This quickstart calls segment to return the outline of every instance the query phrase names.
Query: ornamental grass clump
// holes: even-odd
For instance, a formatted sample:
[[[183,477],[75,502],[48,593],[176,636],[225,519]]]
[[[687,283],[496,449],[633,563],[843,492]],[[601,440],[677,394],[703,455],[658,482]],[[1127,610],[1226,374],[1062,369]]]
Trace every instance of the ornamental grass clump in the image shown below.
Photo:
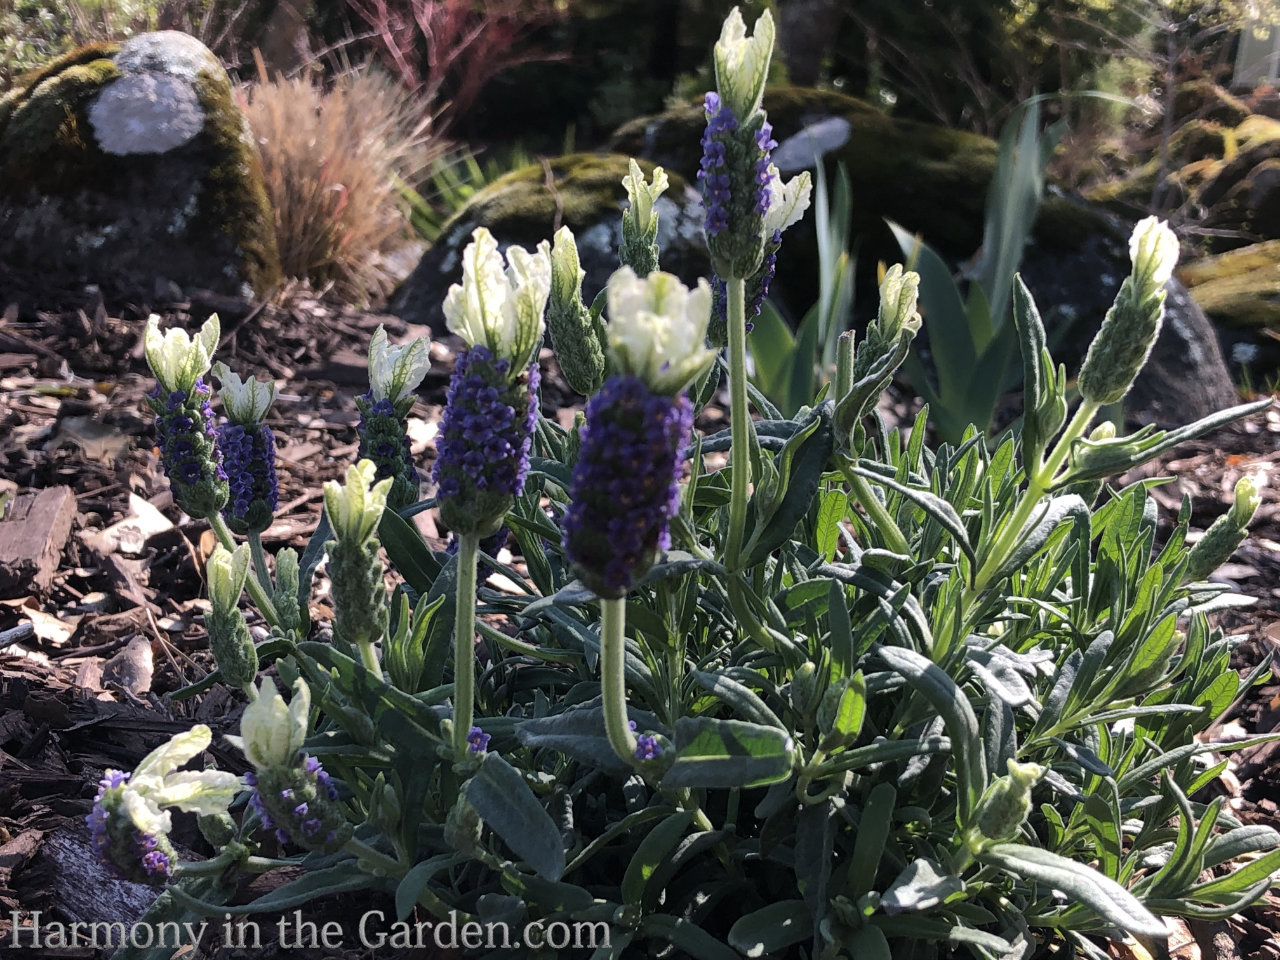
[[[687,287],[650,260],[654,181],[631,181],[634,242],[592,310],[582,303],[572,234],[528,252],[477,230],[444,313],[463,340],[439,437],[434,497],[401,512],[434,508],[458,540],[457,552],[434,551],[388,502],[404,461],[398,424],[387,423],[387,475],[365,459],[325,489],[325,516],[303,554],[258,558],[223,523],[217,496],[199,502],[224,547],[210,559],[210,635],[222,680],[248,699],[237,741],[251,770],[244,799],[199,821],[218,854],[208,861],[176,862],[155,812],[124,820],[124,805],[175,799],[167,777],[111,776],[91,825],[99,848],[131,876],[174,882],[161,907],[206,916],[271,912],[328,893],[365,891],[406,924],[563,921],[594,941],[559,957],[815,958],[1113,956],[1127,937],[1166,939],[1168,917],[1225,918],[1259,899],[1280,875],[1280,832],[1240,821],[1210,789],[1229,751],[1278,739],[1277,733],[1216,742],[1207,731],[1269,668],[1240,675],[1230,664],[1242,640],[1212,625],[1216,607],[1245,601],[1209,577],[1239,544],[1264,495],[1260,480],[1241,481],[1232,508],[1193,546],[1188,501],[1157,544],[1157,479],[1115,480],[1180,443],[1262,410],[1270,401],[1245,404],[1178,429],[1122,434],[1094,422],[1103,404],[1127,391],[1160,325],[1177,243],[1163,223],[1146,221],[1135,230],[1133,269],[1089,354],[1074,397],[1025,285],[1015,284],[1013,309],[1026,386],[1021,421],[990,444],[975,426],[956,444],[927,445],[928,413],[891,428],[876,409],[921,327],[917,274],[891,266],[864,337],[841,336],[834,384],[788,418],[746,390],[746,293],[774,231],[804,213],[805,182],[758,181],[765,119],[757,108],[773,32],[763,15],[750,35],[735,12],[716,48],[718,96],[739,125],[717,122],[729,190],[708,241],[725,288],[730,424],[714,434],[693,429],[691,387],[704,396],[718,360],[706,341],[715,296],[707,279]],[[545,312],[595,337],[600,359],[553,334],[562,367],[577,363],[587,408],[570,429],[539,413],[536,390]],[[163,385],[189,391],[213,349],[174,334],[174,351],[152,359]],[[479,538],[506,528],[520,563],[490,563],[503,581],[476,582]],[[317,570],[331,577],[332,632],[315,629],[302,614]],[[301,874],[253,901],[235,897],[246,876],[287,865]],[[381,398],[410,403],[414,345],[371,351],[407,374]],[[254,648],[239,606],[246,591],[272,628]],[[287,707],[271,679],[252,676],[269,666],[292,693]],[[523,944],[511,956],[547,956]]]

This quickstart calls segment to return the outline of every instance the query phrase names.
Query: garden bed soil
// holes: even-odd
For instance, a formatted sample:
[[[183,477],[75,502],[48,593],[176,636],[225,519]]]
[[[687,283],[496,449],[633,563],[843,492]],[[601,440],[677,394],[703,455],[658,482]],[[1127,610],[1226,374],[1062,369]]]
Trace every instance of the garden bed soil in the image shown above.
[[[207,607],[203,568],[214,542],[206,524],[184,518],[172,505],[143,396],[153,385],[141,352],[147,310],[135,304],[105,306],[95,291],[72,287],[60,295],[23,289],[19,278],[0,276],[0,497],[40,492],[41,504],[23,496],[24,526],[5,543],[13,518],[0,525],[0,557],[22,554],[28,575],[0,587],[0,945],[10,947],[14,919],[26,925],[38,909],[44,921],[136,918],[153,892],[104,879],[94,872],[83,821],[104,767],[131,768],[159,742],[199,721],[214,728],[213,754],[225,769],[242,770],[244,761],[216,735],[236,730],[242,702],[220,686],[179,702],[166,695],[198,681],[214,668],[201,618]],[[355,395],[367,389],[366,349],[370,335],[383,322],[393,342],[428,333],[391,317],[335,305],[298,288],[269,304],[214,297],[159,305],[156,312],[194,327],[216,309],[223,324],[222,358],[241,375],[270,375],[281,389],[268,421],[279,440],[280,510],[264,537],[268,549],[304,548],[321,515],[321,482],[342,476],[357,451]],[[1268,473],[1280,463],[1280,413],[1274,410],[1178,450],[1140,473],[1177,478],[1154,491],[1166,530],[1184,494],[1192,498],[1195,527],[1203,529],[1228,506],[1237,477]],[[1217,575],[1258,600],[1254,607],[1219,615],[1225,629],[1245,636],[1236,665],[1243,671],[1280,650],[1280,477],[1280,470],[1266,489],[1250,540]],[[1172,956],[1280,960],[1280,898],[1273,896],[1229,922],[1177,924]],[[1280,743],[1229,754],[1228,770],[1208,789],[1226,795],[1233,816],[1280,828]],[[309,906],[303,918],[337,920],[346,934],[340,949],[290,949],[292,958],[450,956],[451,952],[358,947],[355,931],[362,914],[388,904],[346,895]],[[432,343],[433,364],[410,420],[412,448],[419,465],[429,465],[456,341]],[[1280,730],[1280,685],[1273,678],[1249,692],[1212,734],[1223,739]],[[261,919],[262,948],[229,946],[216,923],[190,957],[266,957],[281,948],[273,916]],[[568,425],[579,402],[544,352],[543,410]],[[239,890],[235,902],[246,902],[291,878],[277,870]],[[887,415],[908,422],[916,403],[903,394],[888,401]],[[446,546],[429,513],[418,514],[419,528],[433,548]],[[210,852],[188,824],[174,838],[199,856]],[[324,583],[312,603],[317,620],[327,618]],[[723,408],[713,407],[704,414],[708,428],[724,424]],[[94,957],[88,948],[47,955]]]

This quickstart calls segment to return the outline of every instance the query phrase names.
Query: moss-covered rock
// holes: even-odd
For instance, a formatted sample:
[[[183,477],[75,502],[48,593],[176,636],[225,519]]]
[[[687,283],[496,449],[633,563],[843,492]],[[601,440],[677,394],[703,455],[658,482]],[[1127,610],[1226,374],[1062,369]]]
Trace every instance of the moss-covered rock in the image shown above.
[[[220,63],[201,43],[184,34],[167,31],[141,35],[121,44],[99,44],[77,50],[27,77],[0,101],[0,257],[10,267],[53,276],[82,278],[115,292],[150,296],[158,281],[222,292],[265,291],[280,279],[274,227],[256,146]]]
[[[589,303],[618,266],[617,249],[621,239],[621,214],[627,198],[621,181],[628,172],[628,157],[616,155],[572,154],[510,172],[478,193],[446,223],[437,241],[393,298],[391,309],[408,322],[430,326],[437,334],[444,331],[441,304],[449,286],[461,278],[461,254],[476,227],[486,226],[504,249],[512,243],[531,249],[544,239],[549,240],[561,224],[575,232],[582,268],[587,272],[583,292]],[[679,174],[669,172],[670,186],[657,203],[661,267],[691,283],[709,272],[709,262],[703,241],[700,197]],[[641,162],[647,177],[655,164]]]
[[[1280,332],[1280,239],[1255,244],[1195,262],[1179,270],[1179,277],[1190,289],[1193,296],[1209,316],[1219,323],[1233,328],[1264,329]]]
[[[1181,83],[1175,93],[1173,116],[1177,122],[1195,119],[1214,121],[1227,127],[1234,127],[1251,114],[1249,107],[1239,98],[1206,77]]]

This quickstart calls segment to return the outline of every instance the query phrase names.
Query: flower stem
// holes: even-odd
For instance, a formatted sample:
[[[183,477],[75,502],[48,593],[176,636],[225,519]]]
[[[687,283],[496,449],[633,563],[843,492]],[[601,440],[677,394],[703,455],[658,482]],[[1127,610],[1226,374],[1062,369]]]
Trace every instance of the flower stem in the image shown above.
[[[975,578],[972,586],[965,590],[963,606],[967,609],[987,585],[1018,543],[1024,529],[1047,490],[1054,484],[1057,474],[1069,455],[1072,444],[1084,433],[1100,406],[1092,401],[1084,401],[1042,464],[1027,464],[1028,486],[1011,520],[1000,530]]]
[[[454,704],[453,737],[456,753],[464,758],[469,750],[468,737],[474,716],[475,603],[476,599],[477,561],[479,538],[475,533],[459,534],[459,545],[457,557],[457,569],[454,650]]]
[[[726,317],[728,330],[731,445],[731,498],[725,556],[725,565],[731,572],[738,570],[745,529],[747,504],[751,479],[751,465],[748,432],[750,428],[746,372],[745,281],[740,278],[726,279]]]
[[[273,603],[268,593],[257,579],[251,577],[246,582],[246,589],[262,615],[272,627],[279,626],[279,619]],[[229,551],[235,551],[236,544],[230,530],[219,513],[213,513],[208,519],[212,529],[222,546]]]
[[[637,741],[628,724],[625,679],[625,655],[624,638],[626,614],[625,609],[625,598],[601,599],[602,617],[601,627],[603,704],[606,731],[610,744],[619,758],[635,766]]]
[[[910,547],[902,531],[876,496],[869,482],[862,477],[853,473],[848,462],[841,461],[840,468],[866,513],[869,520],[884,539],[888,548],[896,553],[910,555]]]
[[[274,590],[268,570],[260,533],[256,531],[250,531],[247,536],[250,547],[252,560],[255,574],[259,583],[268,595],[274,594]]]

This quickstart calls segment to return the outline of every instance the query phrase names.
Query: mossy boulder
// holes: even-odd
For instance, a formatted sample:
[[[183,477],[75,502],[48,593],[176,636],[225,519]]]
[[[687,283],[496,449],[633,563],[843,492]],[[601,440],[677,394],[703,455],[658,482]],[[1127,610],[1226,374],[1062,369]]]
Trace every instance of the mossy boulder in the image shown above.
[[[891,257],[896,248],[883,221],[886,217],[913,231],[924,231],[932,244],[949,256],[969,256],[980,242],[985,191],[995,167],[997,148],[992,140],[977,135],[885,115],[866,102],[837,92],[795,87],[767,89],[763,103],[780,144],[815,122],[840,117],[850,125],[848,141],[825,155],[829,169],[842,162],[849,174],[853,201],[852,232],[863,241],[862,255],[874,259]],[[700,103],[673,108],[657,116],[639,119],[622,126],[610,140],[611,151],[647,158],[692,179],[698,170],[705,117]]]
[[[158,282],[225,293],[264,292],[280,278],[272,212],[263,184],[260,156],[222,65],[200,42],[185,34],[166,31],[140,35],[120,44],[97,44],[77,50],[37,71],[0,99],[0,260],[13,270],[92,282],[117,293],[151,295]]]
[[[531,249],[564,224],[574,232],[585,276],[583,293],[589,303],[618,265],[617,250],[621,240],[621,214],[627,202],[622,180],[628,173],[628,157],[616,155],[572,154],[510,172],[479,192],[445,224],[438,239],[393,298],[390,309],[408,322],[430,326],[437,335],[445,330],[441,305],[449,286],[461,279],[461,255],[476,226],[488,227],[504,250],[512,244]],[[700,197],[681,176],[669,172],[670,186],[656,204],[659,220],[658,240],[662,269],[677,274],[689,284],[709,273],[709,262],[703,243]],[[647,177],[655,165],[641,162]]]
[[[1208,315],[1218,322],[1230,327],[1260,330],[1265,328],[1280,333],[1280,240],[1271,240],[1241,248],[1195,262],[1180,270],[1179,277]]]
[[[831,182],[840,164],[848,171],[852,200],[850,236],[858,245],[858,291],[874,289],[877,261],[900,262],[905,256],[883,221],[891,219],[919,235],[954,264],[970,258],[982,243],[987,192],[997,164],[997,143],[981,136],[887,116],[862,101],[834,92],[792,88],[766,90],[764,102],[782,157],[790,152],[788,140],[803,130],[821,129],[827,146],[823,161]],[[1131,225],[1059,191],[1050,190],[1044,199],[1020,268],[1051,324],[1071,324],[1062,355],[1082,354],[1129,270],[1128,235]],[[1144,418],[1161,423],[1188,422],[1230,403],[1234,393],[1211,326],[1185,292],[1171,298],[1170,318],[1149,367],[1136,388],[1129,408]],[[698,169],[705,118],[701,106],[695,103],[626,124],[611,140],[611,148],[653,160],[692,179]],[[817,286],[817,244],[812,215],[786,234],[771,295],[786,316],[797,320],[813,303]],[[1195,387],[1170,394],[1167,383],[1190,381]],[[859,303],[869,305],[874,298],[859,296]]]
[[[1173,115],[1176,121],[1195,119],[1214,121],[1228,127],[1234,127],[1251,114],[1251,110],[1242,100],[1207,78],[1185,81],[1177,87],[1174,98]]]

